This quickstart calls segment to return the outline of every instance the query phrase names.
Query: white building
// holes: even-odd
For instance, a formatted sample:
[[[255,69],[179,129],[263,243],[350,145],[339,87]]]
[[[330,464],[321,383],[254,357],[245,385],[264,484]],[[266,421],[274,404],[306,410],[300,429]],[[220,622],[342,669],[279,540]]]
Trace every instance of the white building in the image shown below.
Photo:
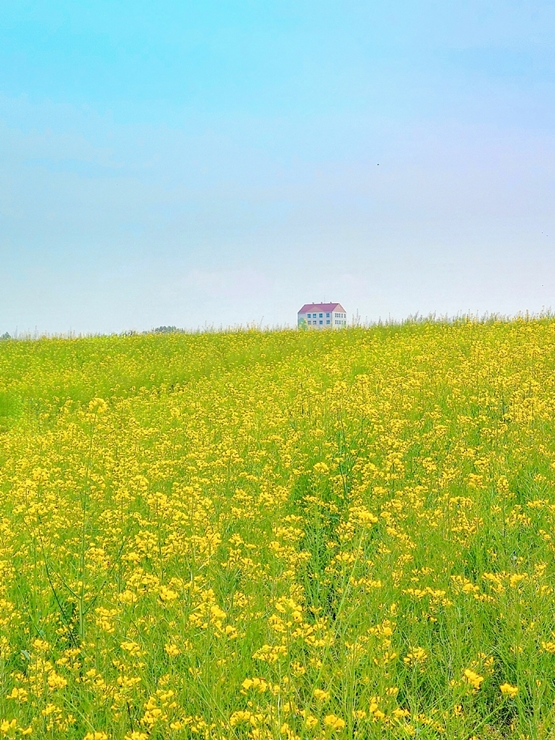
[[[316,329],[338,329],[347,326],[347,315],[344,308],[338,303],[322,303],[320,304],[306,304],[298,311],[298,327],[305,327]]]

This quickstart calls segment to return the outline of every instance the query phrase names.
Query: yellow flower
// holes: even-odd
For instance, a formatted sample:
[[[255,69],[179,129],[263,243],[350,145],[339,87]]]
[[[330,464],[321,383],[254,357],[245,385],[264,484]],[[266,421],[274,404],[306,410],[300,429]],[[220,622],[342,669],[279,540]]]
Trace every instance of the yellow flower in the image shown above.
[[[252,679],[248,678],[243,681],[242,685],[243,693],[251,689],[263,694],[268,688],[268,683],[264,679],[258,678],[254,678]]]
[[[252,716],[253,716],[251,712],[247,710],[239,710],[232,713],[230,717],[230,723],[233,728],[238,724],[248,722],[250,722]]]
[[[316,688],[313,692],[313,696],[315,697],[317,701],[321,701],[323,702],[328,701],[330,697],[330,693],[321,689]]]
[[[175,601],[178,597],[178,593],[175,591],[163,585],[159,588],[159,596],[162,602],[168,602]]]
[[[470,684],[475,691],[479,690],[483,681],[484,681],[484,677],[481,676],[472,670],[470,669],[464,669],[464,677],[467,683]]]
[[[18,700],[20,702],[26,702],[28,697],[28,692],[24,688],[20,688],[14,687],[11,692],[6,698]]]
[[[93,398],[89,403],[88,407],[90,412],[94,413],[103,414],[108,410],[108,405],[104,399],[98,398]]]
[[[514,698],[517,694],[519,690],[517,686],[513,686],[508,683],[504,683],[500,686],[500,690],[503,695],[510,698]]]
[[[313,729],[318,723],[318,718],[313,715],[307,713],[305,717],[304,722],[305,726],[309,729]]]
[[[132,656],[139,656],[143,653],[140,647],[136,642],[129,640],[130,641],[125,641],[121,643],[121,648],[127,652]]]
[[[67,680],[53,670],[49,672],[47,682],[50,690],[62,689],[67,686]]]
[[[344,728],[346,724],[343,719],[333,714],[329,714],[324,717],[324,725],[334,730],[340,730]]]
[[[416,647],[411,650],[403,660],[405,664],[411,666],[423,663],[427,659],[428,655],[425,650],[421,647]]]
[[[327,464],[323,462],[319,462],[315,464],[313,468],[314,472],[324,475],[328,473],[329,472],[329,468]]]

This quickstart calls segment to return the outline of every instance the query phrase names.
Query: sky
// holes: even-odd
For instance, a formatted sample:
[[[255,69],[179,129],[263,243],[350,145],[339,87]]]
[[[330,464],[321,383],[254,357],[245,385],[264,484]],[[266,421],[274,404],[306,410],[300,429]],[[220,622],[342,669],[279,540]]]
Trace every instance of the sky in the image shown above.
[[[305,302],[337,301],[362,321],[401,320],[409,316],[536,312],[555,308],[555,3],[529,0],[345,0],[21,0],[0,2],[0,333],[109,333],[171,325],[186,328],[295,325],[297,311]]]

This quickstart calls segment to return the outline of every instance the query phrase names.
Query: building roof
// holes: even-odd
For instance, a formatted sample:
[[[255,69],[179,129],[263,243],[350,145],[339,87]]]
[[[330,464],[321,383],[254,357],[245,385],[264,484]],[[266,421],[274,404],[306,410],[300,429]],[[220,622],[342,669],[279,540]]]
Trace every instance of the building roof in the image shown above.
[[[344,308],[338,303],[322,303],[318,304],[315,303],[311,304],[304,304],[302,308],[298,312],[298,314],[303,314],[309,312],[330,312],[337,311],[346,312]]]

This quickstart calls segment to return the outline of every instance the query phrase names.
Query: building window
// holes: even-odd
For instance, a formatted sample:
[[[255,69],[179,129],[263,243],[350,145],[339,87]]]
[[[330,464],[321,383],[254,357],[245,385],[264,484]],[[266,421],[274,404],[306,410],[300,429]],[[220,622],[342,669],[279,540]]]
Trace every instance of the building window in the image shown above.
[[[322,319],[321,321],[320,319],[319,324],[322,325],[323,323]]]
[[[326,317],[329,317],[330,315],[329,311],[327,314],[326,312]]]
[[[326,319],[326,324],[330,324],[331,323],[329,319],[327,321]]]
[[[321,319],[323,317],[323,313],[320,313],[319,316]]]

